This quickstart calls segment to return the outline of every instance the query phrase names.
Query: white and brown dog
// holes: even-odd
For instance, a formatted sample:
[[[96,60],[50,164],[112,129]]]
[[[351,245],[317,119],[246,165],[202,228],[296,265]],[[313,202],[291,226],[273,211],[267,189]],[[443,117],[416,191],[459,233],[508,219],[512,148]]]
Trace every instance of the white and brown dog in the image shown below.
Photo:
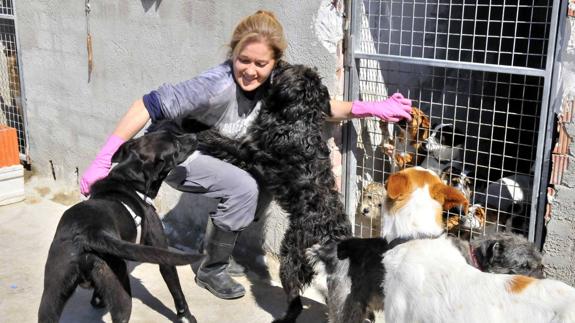
[[[385,321],[389,323],[398,322],[438,322],[575,322],[575,289],[559,281],[548,279],[538,279],[522,275],[510,275],[485,273],[470,265],[452,241],[443,237],[428,239],[440,233],[443,228],[439,220],[443,189],[437,189],[440,180],[437,176],[425,175],[419,169],[406,169],[388,182],[387,190],[389,198],[383,208],[389,210],[385,213],[384,230],[386,238],[390,239],[413,236],[413,232],[421,232],[420,238],[402,243],[385,253],[382,261],[385,271],[383,284]],[[421,206],[434,204],[434,207],[425,209]]]

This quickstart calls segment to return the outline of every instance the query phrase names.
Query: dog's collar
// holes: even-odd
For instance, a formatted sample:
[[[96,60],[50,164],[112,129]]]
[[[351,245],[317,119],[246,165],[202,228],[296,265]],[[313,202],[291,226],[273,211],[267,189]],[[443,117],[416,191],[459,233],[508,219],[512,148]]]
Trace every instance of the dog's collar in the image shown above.
[[[153,201],[153,199],[138,191],[136,191],[137,195],[146,203],[151,206],[154,206]]]
[[[140,243],[141,237],[141,224],[142,220],[141,216],[139,216],[125,203],[121,201],[120,201],[128,211],[132,217],[136,225],[136,243]]]
[[[127,204],[122,201],[120,201],[128,211],[134,220],[134,223],[135,221],[137,227],[140,226],[142,218],[136,214]]]
[[[404,243],[415,239],[413,238],[396,238],[389,242],[387,247],[388,249],[392,249],[397,246]]]
[[[474,249],[470,244],[469,246],[469,252],[471,263],[472,266],[480,270],[482,270],[482,269],[478,261],[476,254],[476,249]]]
[[[436,239],[441,237],[446,233],[442,232],[441,234],[437,235],[420,235],[416,237],[405,238],[399,237],[392,240],[387,245],[388,249],[391,249],[399,245],[412,240],[427,239]]]

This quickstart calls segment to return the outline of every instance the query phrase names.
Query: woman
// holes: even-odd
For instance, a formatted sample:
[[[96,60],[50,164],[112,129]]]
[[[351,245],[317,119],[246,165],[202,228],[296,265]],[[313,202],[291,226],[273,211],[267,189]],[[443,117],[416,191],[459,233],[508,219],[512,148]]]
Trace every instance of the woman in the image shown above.
[[[139,132],[149,120],[174,119],[185,114],[207,125],[214,127],[227,136],[234,137],[242,135],[258,114],[262,96],[272,80],[273,71],[288,45],[281,25],[272,12],[258,11],[245,18],[235,27],[230,44],[229,60],[189,80],[173,85],[165,84],[136,101],[122,118],[116,128],[92,163],[84,173],[81,180],[81,193],[88,196],[90,187],[95,181],[106,176],[111,166],[111,157],[121,144]],[[206,235],[206,257],[197,271],[196,282],[218,297],[226,299],[241,297],[245,294],[245,288],[230,277],[228,266],[238,234],[253,221],[258,201],[258,187],[256,181],[246,172],[230,164],[199,152],[195,153],[171,172],[166,181],[178,190],[203,194],[219,201],[216,212],[210,215],[212,220]],[[396,93],[389,99],[377,102],[353,102],[331,101],[331,120],[342,120],[354,117],[375,116],[387,121],[395,122],[404,119],[410,119],[411,101]]]

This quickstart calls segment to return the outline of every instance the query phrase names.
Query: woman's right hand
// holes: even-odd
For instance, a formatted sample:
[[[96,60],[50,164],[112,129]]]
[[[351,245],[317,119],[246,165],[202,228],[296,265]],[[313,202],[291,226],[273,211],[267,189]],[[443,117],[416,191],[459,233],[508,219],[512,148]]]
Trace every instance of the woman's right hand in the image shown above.
[[[107,176],[111,167],[112,162],[111,161],[114,154],[125,141],[125,140],[115,135],[111,135],[90,165],[84,172],[80,181],[80,191],[84,196],[88,196],[90,193],[90,189],[93,183]]]

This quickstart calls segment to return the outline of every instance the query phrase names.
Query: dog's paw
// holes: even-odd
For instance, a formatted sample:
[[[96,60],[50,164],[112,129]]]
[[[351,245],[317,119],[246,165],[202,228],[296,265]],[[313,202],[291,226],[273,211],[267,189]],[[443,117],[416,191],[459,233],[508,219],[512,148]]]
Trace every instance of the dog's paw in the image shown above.
[[[189,314],[184,317],[178,317],[178,322],[181,323],[197,323],[197,321],[195,317],[193,315]]]

